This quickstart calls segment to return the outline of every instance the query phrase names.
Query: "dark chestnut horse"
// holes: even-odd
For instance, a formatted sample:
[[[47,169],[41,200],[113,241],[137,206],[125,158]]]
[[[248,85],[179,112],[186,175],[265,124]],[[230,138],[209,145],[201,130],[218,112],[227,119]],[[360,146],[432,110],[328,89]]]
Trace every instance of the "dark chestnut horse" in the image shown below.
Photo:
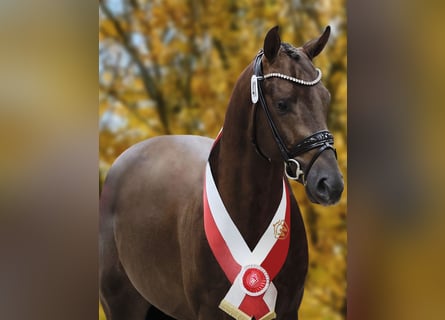
[[[218,306],[231,287],[231,283],[215,258],[205,233],[203,213],[203,190],[205,169],[208,162],[221,199],[230,216],[249,248],[253,250],[270,224],[288,180],[283,181],[284,174],[302,183],[310,200],[323,205],[331,205],[338,201],[343,190],[343,180],[337,164],[332,135],[328,132],[326,123],[330,94],[320,81],[321,71],[313,66],[312,61],[323,49],[329,37],[330,27],[318,38],[298,48],[282,43],[276,26],[267,33],[263,47],[254,60],[242,73],[237,81],[230,99],[222,132],[217,141],[199,136],[165,136],[149,139],[131,147],[118,158],[110,170],[104,184],[100,202],[100,297],[107,319],[118,320],[166,319],[201,320],[233,319]],[[290,240],[282,267],[272,281],[278,292],[273,314],[266,319],[297,320],[308,266],[307,240],[301,214],[294,196],[290,193]]]

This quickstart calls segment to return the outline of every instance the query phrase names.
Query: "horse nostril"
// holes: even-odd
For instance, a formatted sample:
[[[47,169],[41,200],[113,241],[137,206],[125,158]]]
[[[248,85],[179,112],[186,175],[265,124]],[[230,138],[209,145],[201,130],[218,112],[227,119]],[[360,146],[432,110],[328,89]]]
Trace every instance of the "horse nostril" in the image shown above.
[[[310,185],[309,183],[307,190],[307,193],[312,202],[313,202],[325,205],[330,205],[338,202],[340,198],[343,191],[343,181],[341,178],[337,179],[334,177],[329,176],[325,176],[314,181],[314,184]]]
[[[326,195],[329,191],[329,186],[327,182],[327,178],[321,178],[318,182],[316,187],[317,191],[320,195]]]

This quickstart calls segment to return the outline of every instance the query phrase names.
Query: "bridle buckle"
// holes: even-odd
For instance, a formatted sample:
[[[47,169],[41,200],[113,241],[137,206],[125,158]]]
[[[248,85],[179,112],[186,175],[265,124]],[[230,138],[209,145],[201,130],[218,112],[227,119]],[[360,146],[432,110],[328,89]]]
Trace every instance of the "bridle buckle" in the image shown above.
[[[304,176],[304,171],[302,170],[298,161],[294,159],[288,159],[285,163],[285,173],[286,177],[292,180],[299,180],[301,174],[302,175]],[[296,165],[295,176],[292,176],[290,172],[289,173],[289,169],[293,169],[291,168],[291,164],[295,164]]]

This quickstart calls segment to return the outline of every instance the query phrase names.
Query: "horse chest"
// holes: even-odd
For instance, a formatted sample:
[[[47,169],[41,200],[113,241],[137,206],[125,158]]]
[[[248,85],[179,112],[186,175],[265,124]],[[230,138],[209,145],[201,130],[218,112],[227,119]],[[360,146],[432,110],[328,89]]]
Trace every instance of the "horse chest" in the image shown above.
[[[184,287],[187,300],[194,301],[193,310],[198,314],[205,311],[207,317],[214,319],[229,319],[226,314],[217,308],[225,294],[230,289],[231,284],[224,273],[214,256],[208,244],[203,229],[196,226],[198,231],[196,233],[197,237],[194,242],[189,244],[189,248],[193,248],[193,257],[190,255],[189,263],[185,263],[183,267],[187,275],[185,278]],[[288,255],[282,269],[273,281],[277,288],[278,292],[278,296],[276,310],[278,315],[284,315],[290,310],[296,310],[301,301],[302,292],[307,270],[307,242],[303,224],[301,219],[297,216],[291,223],[292,233]],[[299,214],[298,207],[292,209],[293,216]]]

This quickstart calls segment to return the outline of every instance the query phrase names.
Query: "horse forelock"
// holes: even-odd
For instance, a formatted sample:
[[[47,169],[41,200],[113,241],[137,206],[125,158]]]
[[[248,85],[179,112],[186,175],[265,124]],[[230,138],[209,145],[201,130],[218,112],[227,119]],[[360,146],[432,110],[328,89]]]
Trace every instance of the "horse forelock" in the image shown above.
[[[294,60],[297,61],[301,60],[300,59],[300,54],[297,48],[288,43],[282,43],[281,45],[281,49],[282,47],[284,53]]]

